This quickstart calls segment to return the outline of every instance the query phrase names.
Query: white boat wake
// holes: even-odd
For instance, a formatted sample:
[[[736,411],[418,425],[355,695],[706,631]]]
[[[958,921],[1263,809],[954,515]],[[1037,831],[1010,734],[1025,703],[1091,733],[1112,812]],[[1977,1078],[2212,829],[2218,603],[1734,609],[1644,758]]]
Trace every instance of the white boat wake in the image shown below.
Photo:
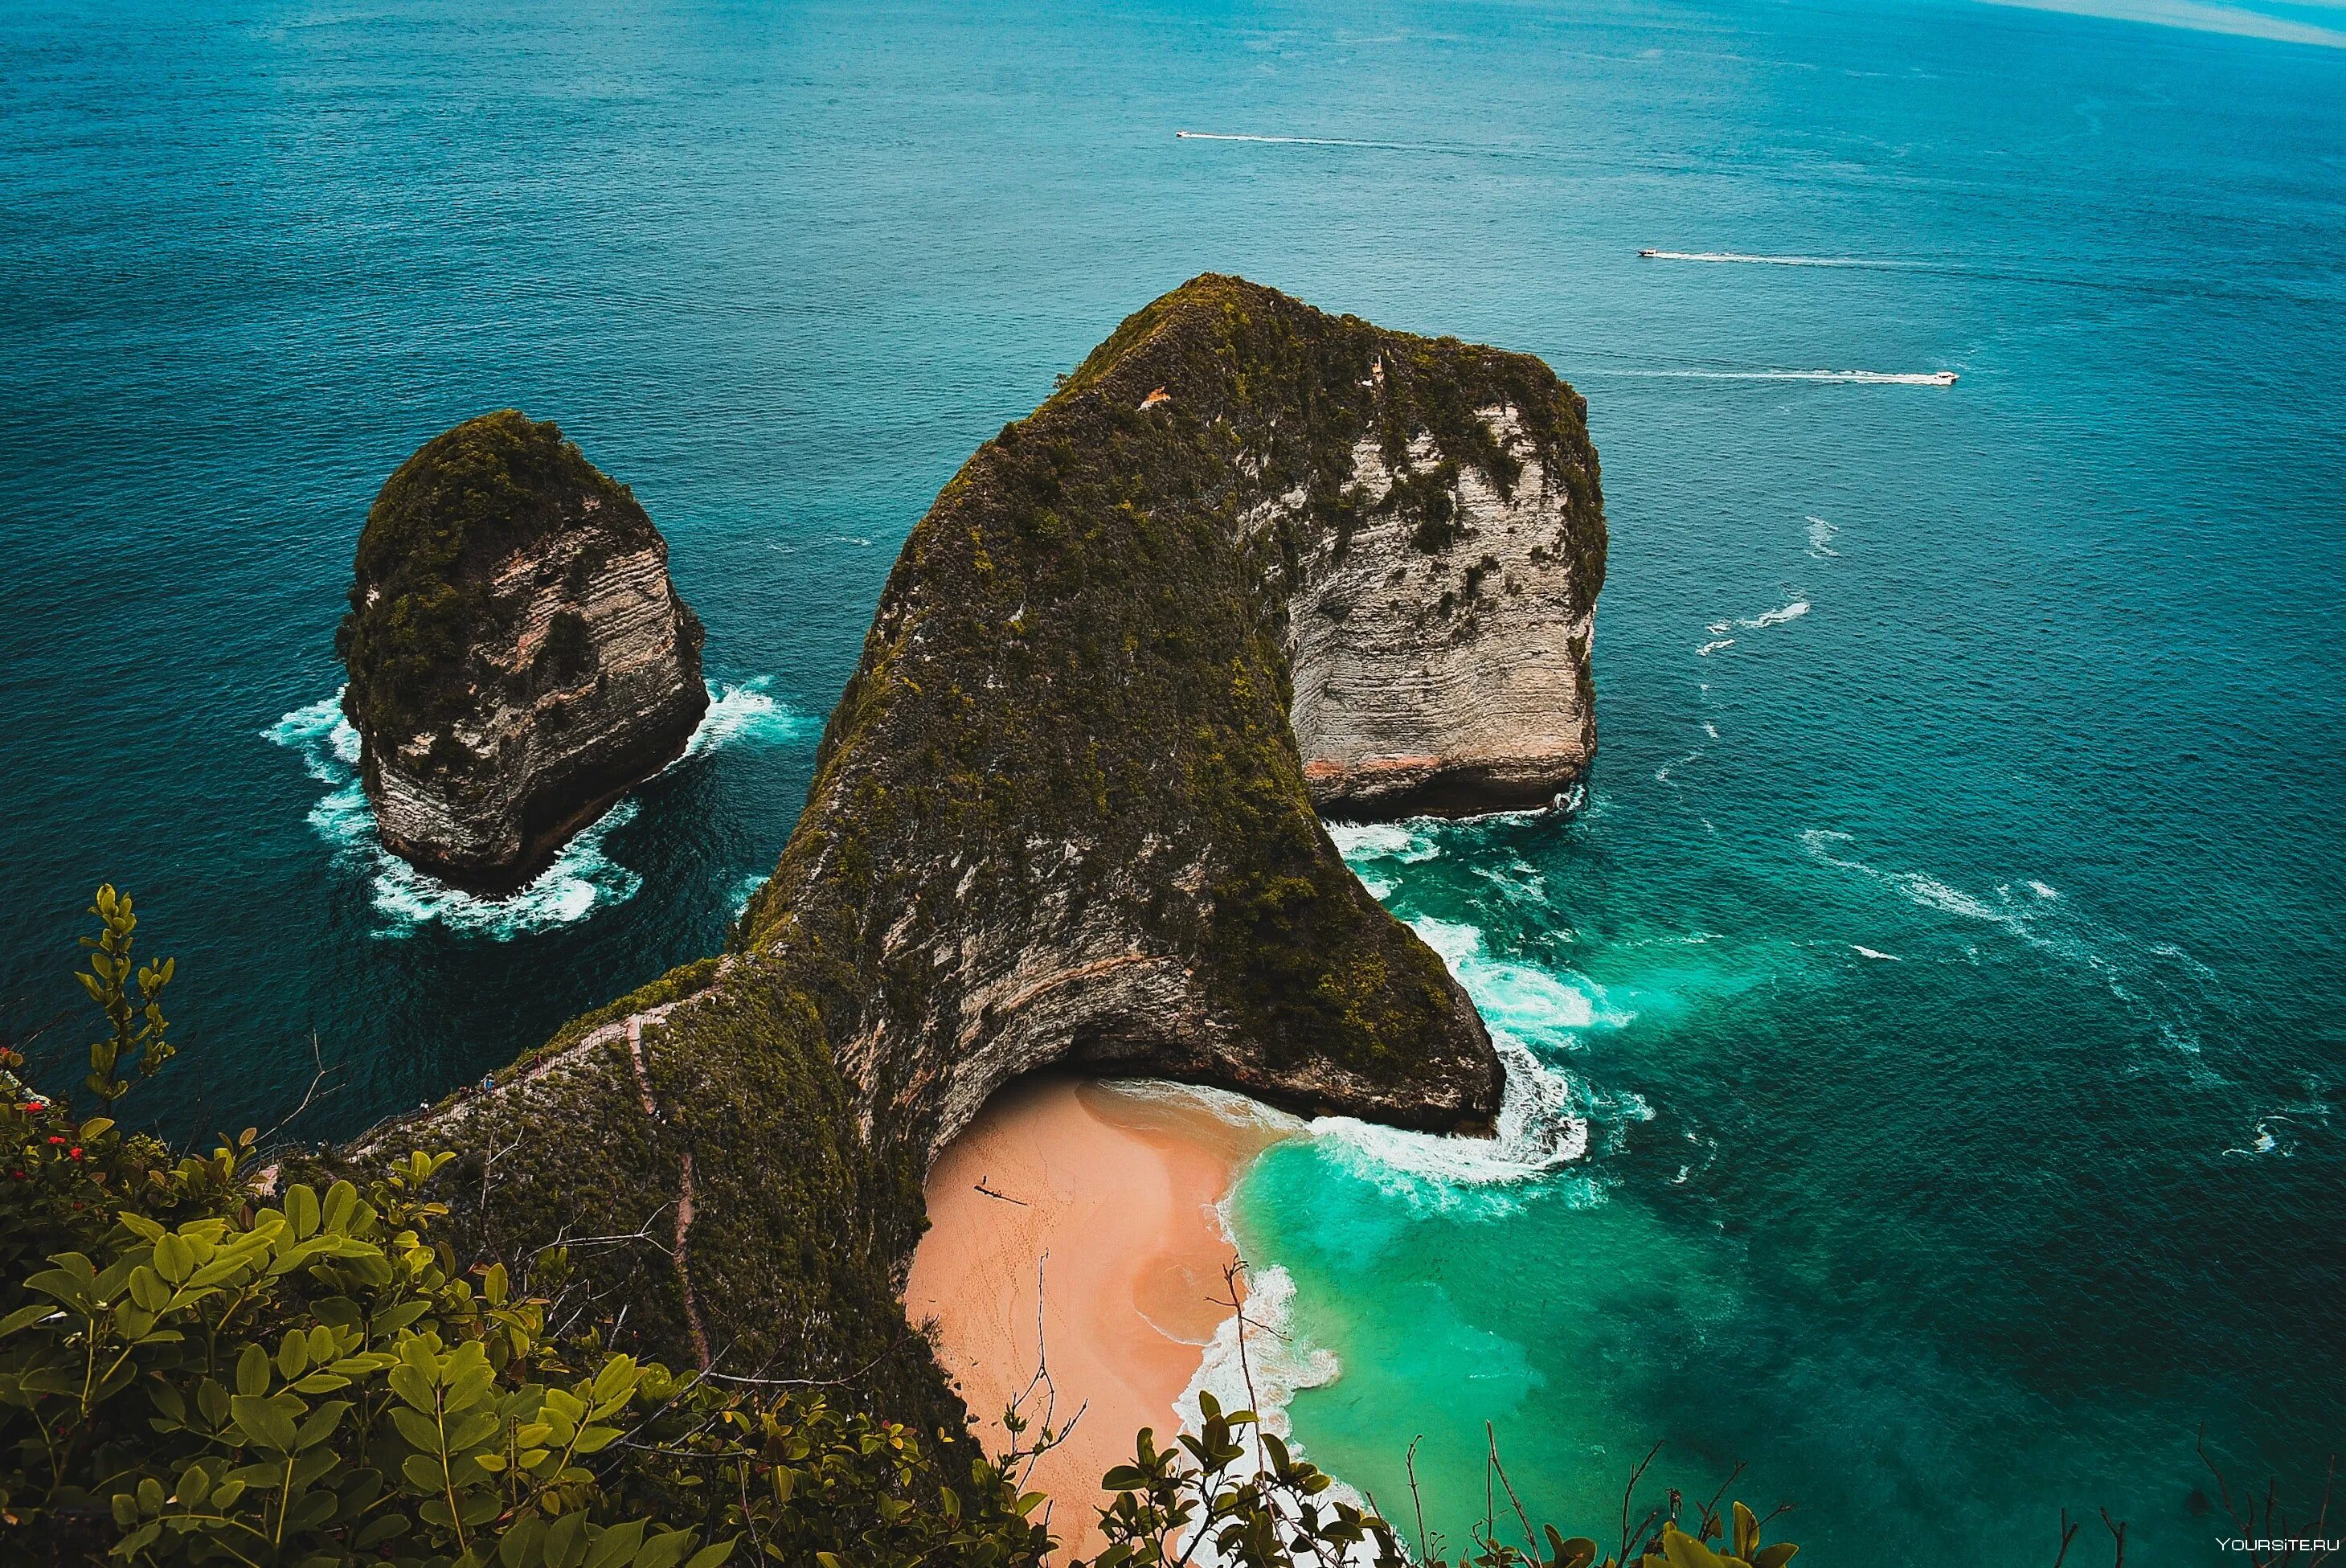
[[[1727,252],[1682,252],[1647,249],[1638,250],[1639,259],[1706,263],[1766,265],[1842,269],[1898,270],[1923,267],[1927,263],[1853,257],[1819,257]]]
[[[1177,139],[1276,145],[1285,145],[1418,152],[1450,150],[1416,144],[1406,144],[1376,140],[1200,132],[1183,129],[1174,132]]]
[[[1682,371],[1590,370],[1582,374],[1608,374],[1656,379],[1679,379],[1898,385],[1953,386],[1960,377],[1955,372],[1895,372],[1845,370],[1737,372],[1686,370]]]

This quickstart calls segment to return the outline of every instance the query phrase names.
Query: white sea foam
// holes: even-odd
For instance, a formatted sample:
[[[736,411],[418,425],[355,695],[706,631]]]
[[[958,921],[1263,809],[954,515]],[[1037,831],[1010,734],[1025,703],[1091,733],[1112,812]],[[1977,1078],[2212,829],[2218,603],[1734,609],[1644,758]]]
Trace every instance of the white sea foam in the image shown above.
[[[1297,1390],[1331,1384],[1341,1374],[1341,1365],[1331,1351],[1312,1346],[1295,1332],[1293,1315],[1296,1287],[1286,1268],[1273,1266],[1250,1270],[1244,1312],[1246,1327],[1242,1343],[1238,1316],[1225,1321],[1207,1347],[1200,1365],[1175,1405],[1185,1431],[1197,1431],[1202,1423],[1199,1392],[1210,1392],[1225,1410],[1253,1410],[1261,1419],[1263,1431],[1284,1439],[1291,1434],[1287,1409]]]
[[[1474,998],[1486,1020],[1540,1044],[1564,1048],[1577,1044],[1579,1033],[1594,1027],[1619,1028],[1630,1023],[1634,1015],[1613,1006],[1596,983],[1574,974],[1560,977],[1531,965],[1488,955],[1483,932],[1473,925],[1423,916],[1411,921],[1412,928],[1441,956]]]
[[[1816,558],[1838,557],[1839,552],[1831,547],[1831,542],[1840,531],[1834,524],[1822,518],[1810,515],[1806,518],[1810,556]]]
[[[737,740],[757,745],[782,743],[801,738],[813,731],[814,719],[786,706],[769,694],[770,678],[761,677],[741,683],[710,687],[711,704],[673,768]]]
[[[2188,1017],[2194,1003],[2157,972],[2156,960],[2182,959],[2188,974],[2190,960],[2170,942],[2149,945],[2068,908],[2057,890],[2036,879],[2020,879],[2028,894],[2017,896],[2010,883],[1997,885],[1992,897],[1974,893],[1924,872],[1884,870],[1834,850],[1855,842],[1848,833],[1813,829],[1800,835],[1809,853],[1823,863],[1855,872],[1897,891],[1917,907],[1993,926],[2028,948],[2089,972],[2161,1043],[2189,1062],[2193,1075],[2205,1083],[2220,1081],[2198,1060],[2203,1049]]]
[[[1812,606],[1809,601],[1799,600],[1749,619],[1739,620],[1736,624],[1744,629],[1760,629],[1785,624],[1809,615]]]
[[[1234,1126],[1270,1130],[1283,1135],[1306,1132],[1311,1124],[1305,1119],[1265,1104],[1242,1094],[1212,1086],[1164,1079],[1131,1078],[1111,1080],[1116,1090],[1132,1098],[1155,1101],[1202,1111]]]
[[[730,907],[736,920],[746,911],[751,901],[769,880],[769,872],[750,872],[738,878],[733,885]]]
[[[1729,637],[1709,641],[1700,646],[1697,650],[1698,655],[1705,656],[1736,646],[1736,639]]]
[[[1503,1214],[1533,1197],[1586,1205],[1601,1200],[1594,1179],[1556,1180],[1556,1171],[1583,1157],[1589,1148],[1591,1115],[1621,1122],[1649,1120],[1652,1109],[1635,1095],[1604,1095],[1589,1090],[1543,1057],[1576,1049],[1588,1030],[1622,1027],[1634,1015],[1613,1005],[1593,982],[1488,955],[1479,929],[1461,923],[1420,917],[1412,926],[1443,958],[1476,1002],[1506,1070],[1505,1084],[1494,1137],[1444,1137],[1341,1117],[1315,1118],[1306,1129],[1331,1164],[1424,1212]]]
[[[1510,904],[1531,907],[1543,911],[1548,909],[1545,874],[1527,861],[1516,859],[1503,866],[1469,865],[1473,874],[1494,887]]]
[[[1852,950],[1859,954],[1870,960],[1893,962],[1903,962],[1897,955],[1883,952],[1861,944],[1851,943]]]
[[[2287,1118],[2279,1115],[2259,1119],[2254,1125],[2254,1136],[2246,1147],[2227,1147],[2221,1151],[2221,1155],[2254,1157],[2277,1155],[2286,1159],[2295,1153],[2295,1143],[2284,1141],[2282,1135],[2275,1130],[2276,1121],[2286,1126]]]
[[[1326,829],[1339,851],[1348,862],[1360,863],[1389,859],[1407,863],[1422,863],[1440,855],[1440,847],[1429,834],[1413,830],[1406,825],[1387,823],[1368,824],[1330,823]]]
[[[578,921],[632,898],[642,888],[642,875],[610,858],[608,837],[635,820],[639,808],[633,799],[623,799],[568,841],[544,872],[522,888],[500,898],[476,895],[440,881],[383,849],[358,774],[361,739],[342,711],[340,694],[293,710],[260,733],[263,738],[297,752],[306,773],[329,788],[306,815],[311,827],[332,850],[336,865],[366,880],[378,937],[404,938],[435,922],[454,933],[502,941]],[[711,689],[711,707],[677,764],[737,739],[767,744],[801,734],[808,722],[774,701],[760,680]]]

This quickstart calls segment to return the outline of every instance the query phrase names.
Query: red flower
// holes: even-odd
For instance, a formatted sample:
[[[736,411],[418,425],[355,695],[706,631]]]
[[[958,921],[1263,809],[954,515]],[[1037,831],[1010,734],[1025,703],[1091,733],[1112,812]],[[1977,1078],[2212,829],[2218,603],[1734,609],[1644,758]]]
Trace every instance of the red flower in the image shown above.
[[[64,1145],[66,1141],[62,1135],[50,1135],[47,1140],[50,1145]]]
[[[84,1150],[79,1145],[69,1148],[69,1158],[77,1161],[83,1159]]]

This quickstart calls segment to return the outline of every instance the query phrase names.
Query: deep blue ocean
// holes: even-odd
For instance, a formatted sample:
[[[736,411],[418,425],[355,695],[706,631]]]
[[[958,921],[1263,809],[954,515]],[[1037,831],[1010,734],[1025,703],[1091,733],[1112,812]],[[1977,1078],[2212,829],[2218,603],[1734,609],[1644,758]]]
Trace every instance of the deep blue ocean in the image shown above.
[[[67,1010],[78,913],[102,878],[134,890],[158,950],[177,952],[179,1058],[146,1108],[177,1135],[283,1118],[324,1063],[332,1091],[281,1135],[332,1136],[505,1062],[575,1013],[711,949],[785,839],[895,548],[956,465],[1135,308],[1198,270],[1236,270],[1338,311],[1537,351],[1588,396],[1614,540],[1596,647],[1602,753],[1578,815],[1345,835],[1355,868],[1453,960],[1546,1098],[1539,1127],[1493,1154],[1337,1130],[1280,1145],[1248,1176],[1232,1211],[1250,1256],[1293,1280],[1290,1332],[1343,1369],[1290,1408],[1309,1452],[1398,1510],[1407,1443],[1454,1541],[1481,1507],[1485,1420],[1534,1511],[1601,1527],[1637,1455],[1703,1496],[1725,1471],[1823,1566],[2051,1562],[2061,1509],[2129,1519],[2129,1564],[2224,1562],[2194,1433],[2249,1477],[2307,1492],[2346,1431],[2346,49],[1951,0],[1588,0],[1583,4],[555,5],[13,0],[0,28],[0,1003],[18,1033]],[[690,756],[610,817],[520,902],[484,906],[382,862],[333,727],[332,638],[366,504],[397,462],[445,425],[506,404],[559,422],[662,525],[680,590],[706,620],[718,717]],[[54,1060],[81,1043],[76,1016],[35,1043]]]

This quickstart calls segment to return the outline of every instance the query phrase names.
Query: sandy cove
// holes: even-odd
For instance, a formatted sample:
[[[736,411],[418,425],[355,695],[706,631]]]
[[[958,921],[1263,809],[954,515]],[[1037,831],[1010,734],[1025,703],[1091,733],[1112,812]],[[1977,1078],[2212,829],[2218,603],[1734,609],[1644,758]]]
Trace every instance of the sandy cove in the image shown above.
[[[1069,1552],[1087,1556],[1101,1544],[1093,1528],[1099,1476],[1131,1455],[1135,1432],[1147,1425],[1166,1441],[1180,1424],[1173,1408],[1229,1310],[1224,1270],[1235,1257],[1215,1212],[1246,1164],[1280,1135],[1273,1126],[1233,1121],[1186,1098],[1066,1077],[1044,1076],[1018,1083],[996,1096],[936,1161],[925,1186],[931,1226],[915,1252],[905,1295],[908,1316],[935,1324],[941,1360],[958,1382],[990,1451],[1002,1451],[1004,1409],[1027,1389],[1046,1349],[1059,1425],[1085,1408],[1068,1441],[1038,1461],[1026,1485],[1053,1498],[1052,1526]],[[1044,1415],[1039,1391],[1021,1410],[1036,1426]]]

